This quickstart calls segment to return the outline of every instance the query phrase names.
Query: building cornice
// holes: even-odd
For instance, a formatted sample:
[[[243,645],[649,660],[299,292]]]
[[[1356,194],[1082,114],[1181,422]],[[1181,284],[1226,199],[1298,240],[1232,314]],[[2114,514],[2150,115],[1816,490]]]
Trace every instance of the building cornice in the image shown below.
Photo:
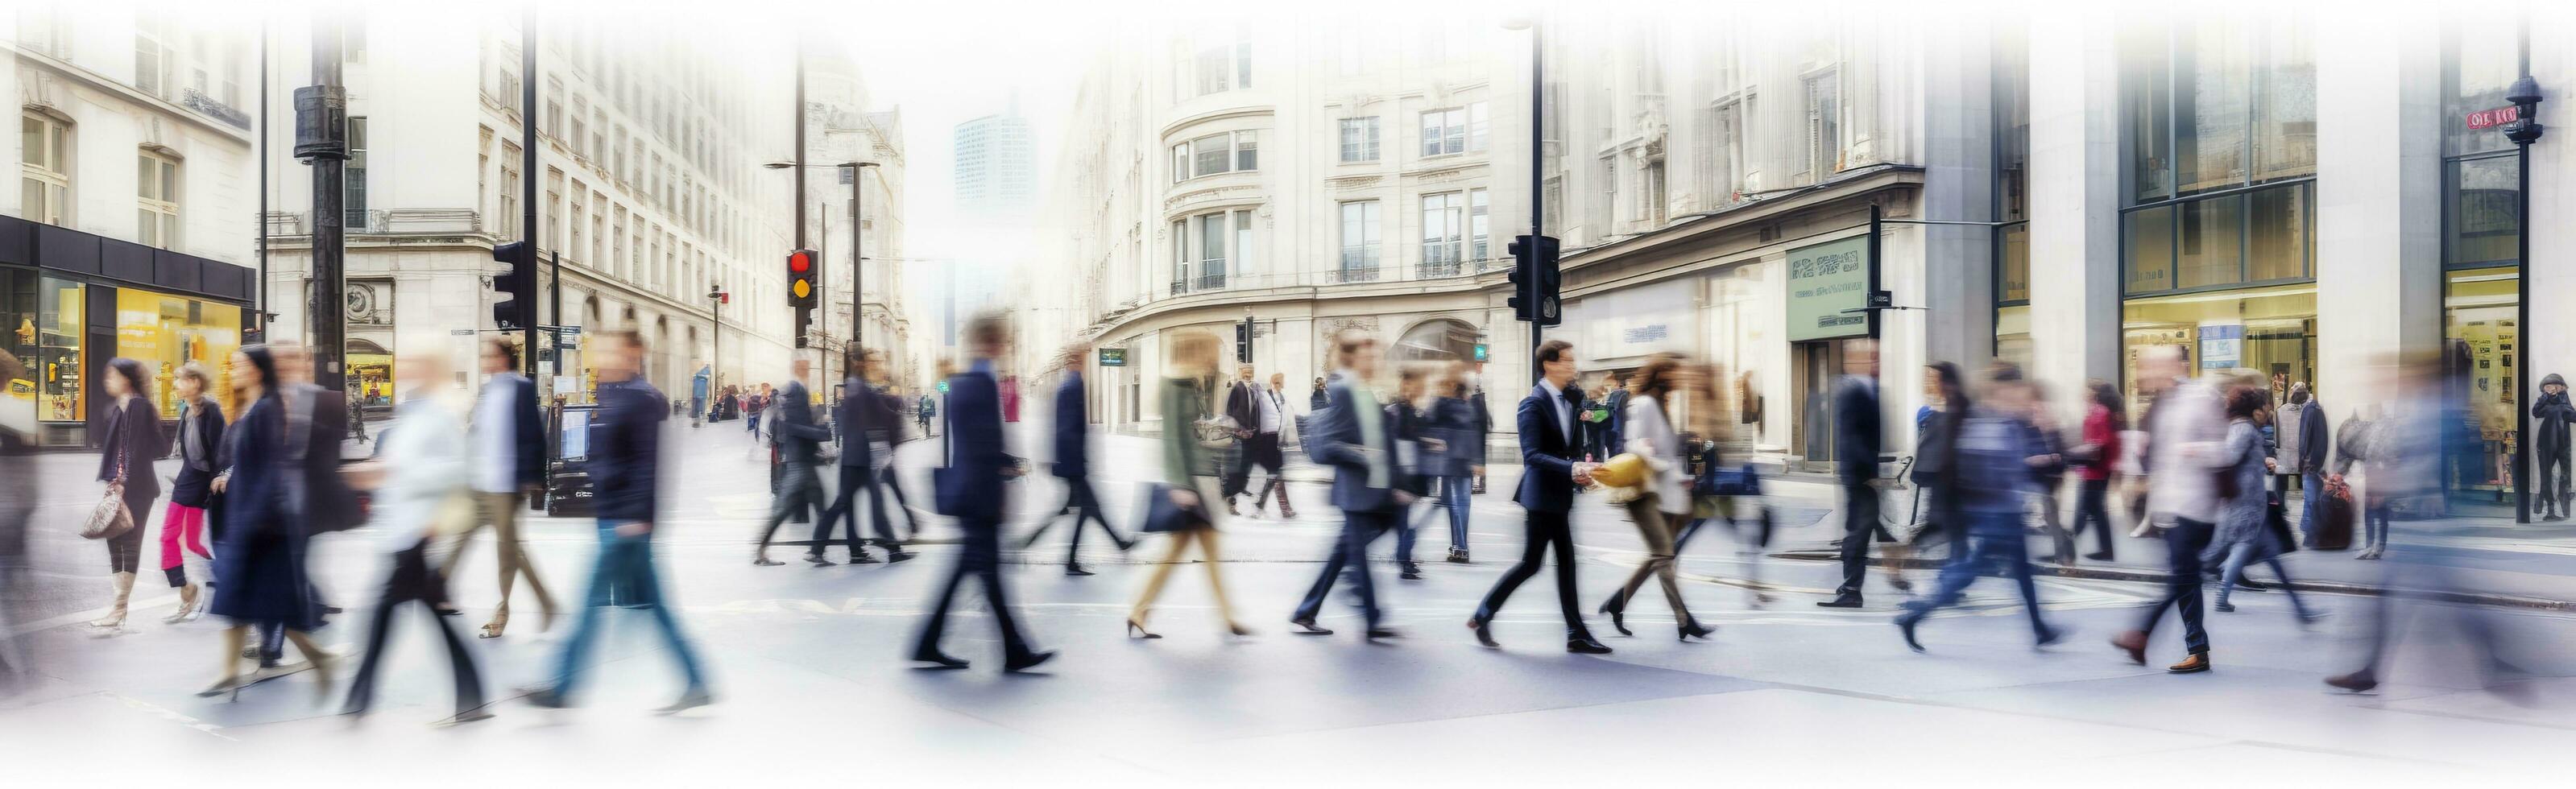
[[[247,149],[251,143],[251,135],[249,131],[218,122],[182,105],[145,93],[131,86],[114,81],[86,68],[50,56],[21,49],[17,52],[20,63],[32,65],[75,84],[97,91],[114,95],[128,102],[145,107],[194,127],[216,134]]]

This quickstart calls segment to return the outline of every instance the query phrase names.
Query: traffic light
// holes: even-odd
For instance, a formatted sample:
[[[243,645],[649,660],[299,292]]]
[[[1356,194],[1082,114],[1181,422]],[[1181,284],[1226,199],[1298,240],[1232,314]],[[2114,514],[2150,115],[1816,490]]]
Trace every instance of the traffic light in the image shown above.
[[[809,347],[814,313],[819,305],[821,267],[819,254],[811,250],[794,250],[787,257],[787,276],[790,305],[794,310],[792,328],[797,348]]]
[[[493,259],[502,266],[502,271],[491,278],[494,295],[491,308],[493,321],[498,329],[519,330],[534,326],[536,322],[536,270],[532,245],[523,241],[498,244],[493,249]]]
[[[1254,323],[1250,317],[1238,322],[1235,327],[1236,359],[1239,364],[1252,364],[1252,343]]]
[[[1516,263],[1508,279],[1514,286],[1513,294],[1506,303],[1513,308],[1516,320],[1531,321],[1543,326],[1557,325],[1561,322],[1559,293],[1561,280],[1558,264],[1560,246],[1558,239],[1548,236],[1517,235],[1507,248]]]

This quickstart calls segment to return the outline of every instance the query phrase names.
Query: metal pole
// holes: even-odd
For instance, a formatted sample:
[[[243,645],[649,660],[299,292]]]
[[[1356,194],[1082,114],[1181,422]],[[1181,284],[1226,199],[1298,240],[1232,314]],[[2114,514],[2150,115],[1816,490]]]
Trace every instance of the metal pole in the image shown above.
[[[1866,238],[1867,278],[1867,294],[1875,294],[1881,287],[1881,254],[1882,206],[1873,202],[1869,208],[1869,225]],[[1874,342],[1880,339],[1882,330],[1879,310],[1865,310],[1867,330],[1867,336]]]
[[[312,181],[311,286],[306,305],[315,383],[326,390],[345,390],[345,279],[344,154],[312,157]],[[335,10],[318,10],[314,16],[312,66],[316,83],[330,93],[342,84],[341,29]]]
[[[559,377],[564,374],[566,350],[564,329],[565,323],[561,320],[562,310],[560,280],[562,276],[560,250],[553,250],[550,256],[550,275],[549,310],[557,327],[555,337],[552,374]]]
[[[1532,148],[1531,155],[1530,194],[1531,212],[1530,227],[1534,245],[1537,237],[1544,235],[1543,217],[1544,147],[1544,93],[1541,24],[1534,16],[1531,22],[1530,140]],[[1531,346],[1530,367],[1531,378],[1534,387],[1544,379],[1543,371],[1537,360],[1537,352],[1542,342],[1542,328],[1539,303],[1527,305],[1532,319],[1528,323]],[[1535,298],[1543,301],[1543,295]]]
[[[792,49],[795,57],[793,86],[796,114],[793,129],[793,179],[794,201],[793,217],[794,227],[793,236],[794,250],[806,249],[806,195],[805,170],[807,151],[806,135],[805,58],[802,49],[803,36],[797,33],[797,43]]]
[[[852,331],[848,347],[854,356],[863,355],[863,315],[864,311],[863,266],[863,174],[865,169],[863,165],[854,164],[849,168],[852,182],[851,213],[851,226],[853,266],[851,287],[853,303]]]
[[[2532,347],[2530,278],[2531,272],[2530,235],[2535,225],[2530,222],[2530,147],[2537,135],[2511,135],[2516,138],[2517,201],[2516,314],[2517,359],[2525,367],[2514,376],[2516,433],[2515,452],[2511,462],[2517,523],[2531,523],[2531,508],[2529,478],[2537,466],[2525,460],[2531,456],[2531,407],[2527,404],[2538,391],[2531,374],[2536,368]],[[2529,56],[2529,18],[2527,6],[2520,17],[2517,31],[2518,65],[2521,79],[2530,79]],[[2519,123],[2537,125],[2536,106],[2529,112],[2533,117],[2518,118]]]
[[[256,321],[253,326],[262,341],[266,341],[271,309],[269,298],[269,235],[265,220],[269,209],[270,186],[269,181],[270,153],[268,149],[270,117],[270,37],[271,19],[263,15],[261,19],[259,108],[260,118],[257,133],[259,195],[256,222],[256,263],[258,279],[256,294]]]
[[[532,3],[524,10],[522,24],[522,118],[522,162],[521,241],[526,242],[526,259],[519,264],[534,267],[538,237],[538,127],[537,18],[536,5]],[[536,320],[528,320],[523,332],[521,347],[531,351],[523,354],[523,373],[533,379],[537,372],[534,349],[538,348]],[[531,305],[521,309],[521,314],[532,318],[537,311]],[[519,298],[533,298],[532,294],[522,294]],[[542,398],[545,387],[538,387]],[[534,280],[532,272],[527,281]]]

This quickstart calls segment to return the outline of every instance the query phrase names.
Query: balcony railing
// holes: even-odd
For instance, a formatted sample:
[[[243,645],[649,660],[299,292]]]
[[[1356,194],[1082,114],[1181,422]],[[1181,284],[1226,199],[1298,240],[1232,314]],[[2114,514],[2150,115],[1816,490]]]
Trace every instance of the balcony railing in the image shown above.
[[[1222,290],[1228,288],[1229,276],[1223,272],[1192,277],[1175,278],[1171,283],[1170,295],[1177,296],[1195,292]]]

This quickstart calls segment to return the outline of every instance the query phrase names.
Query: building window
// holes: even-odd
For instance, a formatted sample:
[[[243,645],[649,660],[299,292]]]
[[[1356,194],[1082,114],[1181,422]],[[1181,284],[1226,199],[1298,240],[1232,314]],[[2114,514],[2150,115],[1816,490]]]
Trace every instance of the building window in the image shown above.
[[[1483,188],[1468,191],[1469,213],[1468,227],[1469,241],[1469,260],[1477,264],[1475,268],[1482,271],[1484,262],[1492,259],[1490,244],[1489,215],[1489,192]]]
[[[522,156],[515,145],[503,144],[502,149],[502,160],[500,168],[499,201],[497,208],[498,217],[499,237],[507,239],[517,239],[521,237],[519,208],[521,196],[519,171],[516,167]]]
[[[69,125],[46,115],[30,112],[22,116],[22,215],[32,221],[63,226],[69,225],[71,205],[68,195],[71,183],[68,167]]]
[[[564,226],[562,220],[564,203],[562,194],[564,177],[560,170],[549,168],[545,180],[546,196],[544,226],[540,230],[545,240],[544,249],[559,254],[563,248]]]
[[[1339,160],[1344,163],[1373,162],[1378,160],[1380,148],[1380,120],[1378,116],[1340,119]]]
[[[1841,169],[1842,137],[1840,123],[1840,85],[1837,73],[1828,72],[1805,79],[1807,147],[1804,152],[1804,167],[1809,183],[1820,182]]]
[[[161,98],[174,51],[163,40],[166,34],[161,21],[151,13],[137,14],[136,22],[134,87],[143,93]]]
[[[1173,146],[1174,181],[1229,172],[1257,170],[1257,131],[1239,131],[1205,136]]]
[[[346,131],[350,157],[344,165],[344,226],[351,228],[364,229],[368,227],[368,120],[364,117],[351,117],[346,119]]]
[[[1475,102],[1467,106],[1468,124],[1467,151],[1484,151],[1488,147],[1490,127],[1487,102]]]
[[[1195,56],[1195,95],[1205,95],[1251,87],[1251,46],[1247,38],[1239,36],[1236,41],[1202,47]]]
[[[588,222],[583,199],[585,188],[580,182],[576,181],[571,186],[572,201],[569,213],[571,220],[568,226],[570,241],[566,249],[570,256],[578,260],[583,258],[585,240],[584,225]]]
[[[147,149],[138,154],[138,241],[146,246],[169,249],[178,248],[180,204],[177,160],[161,152]]]
[[[1421,200],[1421,256],[1418,277],[1427,278],[1454,276],[1460,272],[1463,249],[1462,231],[1464,224],[1465,198],[1460,192],[1425,195]]]
[[[1341,254],[1337,280],[1343,282],[1376,281],[1379,261],[1380,223],[1380,203],[1374,200],[1345,202],[1340,204],[1341,222],[1340,244]]]
[[[1468,112],[1465,107],[1425,111],[1420,114],[1420,126],[1421,156],[1430,157],[1464,153],[1468,148]]]

